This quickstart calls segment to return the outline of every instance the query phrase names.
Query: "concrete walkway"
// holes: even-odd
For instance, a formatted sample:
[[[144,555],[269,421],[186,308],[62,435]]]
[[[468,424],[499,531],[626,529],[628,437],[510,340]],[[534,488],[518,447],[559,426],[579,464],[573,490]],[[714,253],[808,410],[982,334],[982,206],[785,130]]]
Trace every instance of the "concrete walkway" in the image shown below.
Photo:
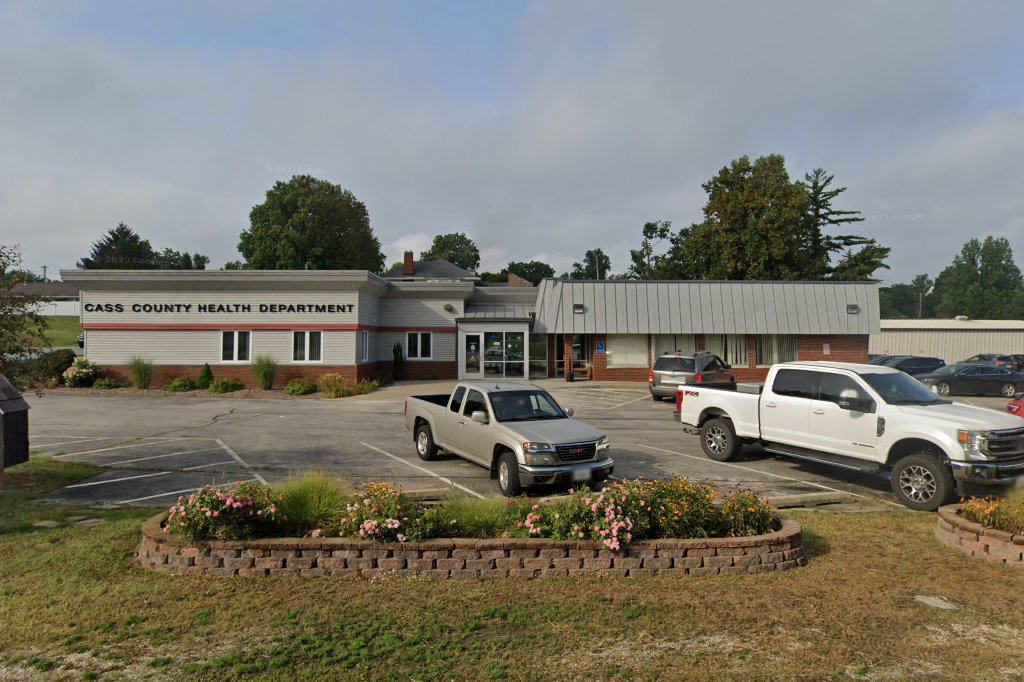
[[[397,382],[391,386],[387,386],[374,393],[346,398],[346,400],[363,401],[402,401],[411,396],[427,394],[449,394],[458,382],[454,380],[410,381]],[[583,381],[567,382],[561,378],[544,378],[527,381],[523,380],[501,380],[501,383],[522,383],[537,386],[547,391],[554,391],[570,389],[610,389],[643,393],[648,393],[647,383],[618,381]],[[494,379],[485,379],[481,383],[489,383]]]

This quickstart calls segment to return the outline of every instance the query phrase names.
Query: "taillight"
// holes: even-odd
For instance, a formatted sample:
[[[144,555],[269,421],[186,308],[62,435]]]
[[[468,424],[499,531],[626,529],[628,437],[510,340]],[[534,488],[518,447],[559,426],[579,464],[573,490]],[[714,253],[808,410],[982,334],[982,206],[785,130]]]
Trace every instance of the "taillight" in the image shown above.
[[[681,410],[684,398],[684,390],[682,386],[677,389],[676,396],[676,411],[681,413]]]
[[[648,380],[649,384],[653,385],[654,381],[654,377],[653,370],[650,370],[649,373]]]
[[[1007,405],[1007,409],[1010,413],[1015,414],[1019,414],[1021,409],[1021,406],[1013,404]]]
[[[697,373],[695,376],[695,382],[697,383],[701,383],[703,379],[701,374]]]

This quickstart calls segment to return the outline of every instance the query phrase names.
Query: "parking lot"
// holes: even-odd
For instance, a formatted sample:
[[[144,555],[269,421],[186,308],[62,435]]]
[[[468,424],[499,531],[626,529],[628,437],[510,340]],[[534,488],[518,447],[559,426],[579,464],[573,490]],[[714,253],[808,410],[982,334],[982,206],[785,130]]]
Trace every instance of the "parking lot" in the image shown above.
[[[404,394],[445,392],[452,384],[439,381],[432,385],[390,388],[373,395],[339,400],[257,400],[219,397],[29,396],[32,451],[64,460],[86,462],[104,467],[107,471],[94,478],[60,490],[50,500],[91,505],[118,504],[163,506],[204,485],[243,481],[280,482],[297,472],[317,470],[345,477],[356,486],[378,478],[401,484],[407,491],[430,496],[454,494],[485,497],[499,494],[485,469],[446,454],[431,463],[419,460],[403,420]],[[736,462],[718,463],[704,457],[696,437],[685,434],[672,418],[673,405],[651,400],[644,385],[605,386],[553,383],[546,386],[563,406],[576,408],[578,418],[605,431],[613,443],[617,478],[661,478],[676,475],[726,488],[740,487],[762,493],[784,505],[832,503],[832,509],[860,510],[885,508],[894,503],[885,475],[860,473],[766,456],[757,446],[747,447]],[[1000,408],[999,400],[968,397],[967,402]],[[541,489],[538,494],[559,492]]]

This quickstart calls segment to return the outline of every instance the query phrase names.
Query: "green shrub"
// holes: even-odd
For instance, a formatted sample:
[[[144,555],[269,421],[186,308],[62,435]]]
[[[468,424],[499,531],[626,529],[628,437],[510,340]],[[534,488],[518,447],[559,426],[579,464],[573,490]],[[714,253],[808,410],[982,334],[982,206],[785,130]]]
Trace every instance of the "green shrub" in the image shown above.
[[[405,358],[403,348],[401,342],[396,342],[393,347],[393,367],[394,377],[396,381],[400,381],[404,379],[404,374]]]
[[[273,500],[269,486],[251,482],[235,484],[221,488],[208,485],[187,497],[179,497],[177,504],[170,508],[165,530],[181,533],[192,540],[223,539],[229,540],[250,538],[261,535],[267,535],[274,530],[279,521],[279,512]]]
[[[84,357],[80,356],[74,359],[70,367],[67,368],[63,374],[65,384],[70,387],[87,387],[92,386],[99,373],[99,367]]]
[[[196,388],[202,390],[208,390],[213,381],[213,375],[209,363],[204,363],[204,364],[196,380]]]
[[[196,390],[197,386],[195,381],[189,377],[179,377],[172,380],[164,386],[164,390],[168,392],[183,392]]]
[[[133,384],[136,388],[143,389],[149,389],[152,380],[153,370],[153,362],[140,356],[132,356],[129,361],[129,372]]]
[[[966,520],[981,524],[983,526],[1019,535],[1024,533],[1024,495],[1016,492],[1005,499],[993,498],[971,498],[966,501],[961,509],[960,514]]]
[[[207,390],[211,393],[220,394],[241,390],[244,386],[240,381],[229,378],[220,378],[213,381]]]
[[[275,491],[274,499],[282,516],[281,526],[288,533],[303,536],[319,530],[323,534],[336,535],[346,506],[352,499],[352,491],[345,482],[337,478],[330,477],[320,472],[310,472],[291,478]]]
[[[36,360],[36,366],[37,378],[44,384],[55,378],[59,381],[68,368],[70,368],[77,356],[73,350],[69,349],[60,349],[45,353]]]
[[[278,367],[278,362],[271,356],[262,355],[255,358],[253,362],[253,371],[256,377],[258,386],[263,390],[270,390],[273,386]]]
[[[374,392],[380,389],[380,384],[379,380],[361,380],[350,389],[348,395],[360,395]]]
[[[290,380],[284,389],[284,394],[292,396],[298,396],[311,394],[317,392],[317,384],[306,378],[301,377]]]
[[[499,537],[524,517],[530,503],[524,498],[514,500],[493,498],[477,499],[462,497],[450,497],[444,501],[443,509],[449,518],[450,531],[453,537],[482,538],[492,538]]]
[[[96,380],[93,385],[93,388],[97,389],[106,390],[120,388],[121,384],[117,379],[109,377],[104,377]]]
[[[416,541],[436,537],[443,537],[450,532],[444,525],[452,525],[443,510],[436,508],[429,508],[404,495],[401,488],[382,482],[374,482],[356,491],[354,502],[346,507],[340,520],[339,536],[376,540],[384,542],[396,542]]]
[[[351,395],[343,377],[339,374],[333,373],[328,373],[321,376],[317,381],[318,390],[326,396],[333,399]]]

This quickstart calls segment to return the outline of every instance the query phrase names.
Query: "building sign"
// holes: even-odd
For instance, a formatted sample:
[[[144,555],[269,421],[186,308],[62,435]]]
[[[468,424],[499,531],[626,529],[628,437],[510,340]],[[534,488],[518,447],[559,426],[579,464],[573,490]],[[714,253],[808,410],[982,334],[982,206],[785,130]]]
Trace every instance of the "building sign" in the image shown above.
[[[596,353],[600,355],[605,353],[605,346],[604,342],[597,342],[596,347]]]
[[[166,313],[258,313],[277,314],[284,313],[345,314],[354,312],[355,304],[310,304],[274,303],[244,304],[240,303],[164,304],[136,303],[132,304],[116,303],[86,303],[82,306],[84,312],[111,313],[151,313],[155,314]]]

